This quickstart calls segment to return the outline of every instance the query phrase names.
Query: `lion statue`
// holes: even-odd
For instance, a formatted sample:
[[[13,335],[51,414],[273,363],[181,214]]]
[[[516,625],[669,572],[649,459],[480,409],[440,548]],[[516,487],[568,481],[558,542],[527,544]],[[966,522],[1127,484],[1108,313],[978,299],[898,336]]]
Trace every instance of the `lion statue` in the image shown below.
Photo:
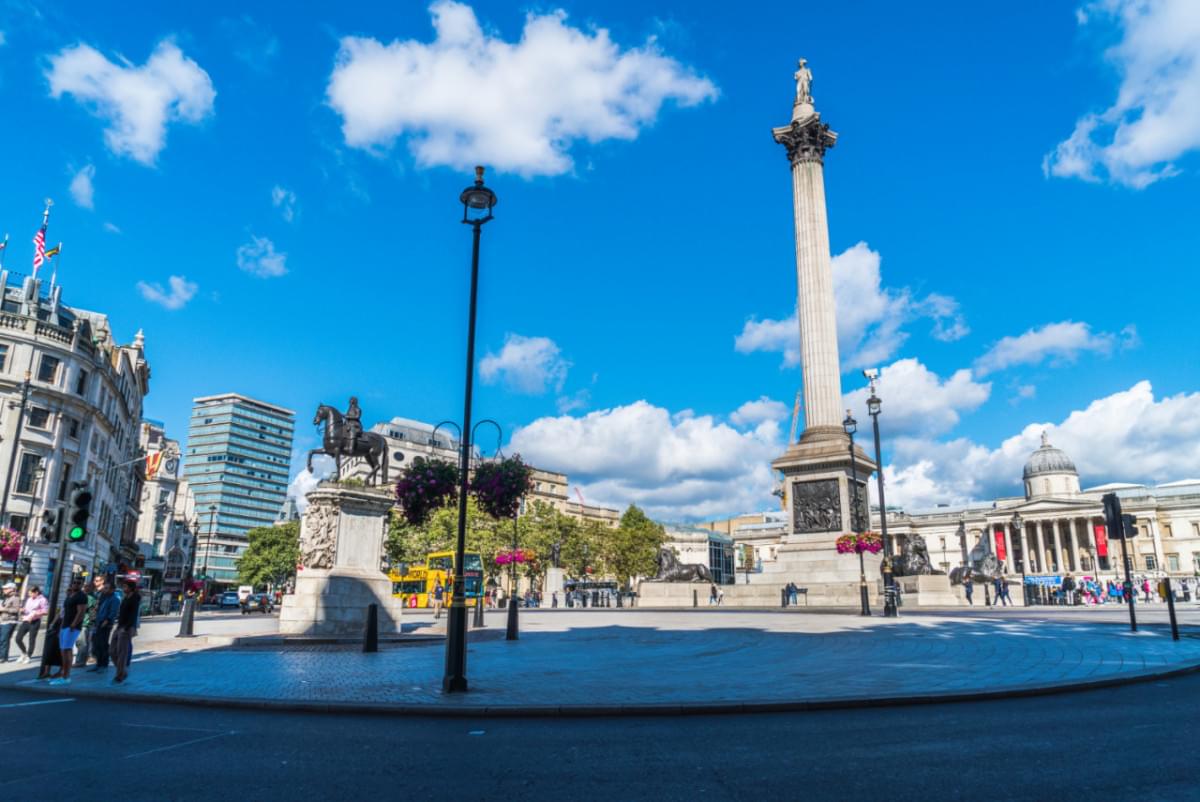
[[[918,534],[907,535],[899,554],[892,557],[893,575],[898,577],[936,574],[941,575],[941,571],[933,569],[926,543],[923,537]]]
[[[702,564],[688,564],[680,563],[674,551],[668,547],[661,547],[656,558],[659,573],[650,581],[659,582],[712,582],[713,579],[708,567]]]

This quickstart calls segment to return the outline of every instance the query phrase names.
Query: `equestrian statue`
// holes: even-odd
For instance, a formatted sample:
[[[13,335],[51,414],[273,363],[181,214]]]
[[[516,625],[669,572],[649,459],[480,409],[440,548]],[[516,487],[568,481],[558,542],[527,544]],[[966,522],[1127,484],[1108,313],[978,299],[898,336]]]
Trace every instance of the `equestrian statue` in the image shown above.
[[[387,442],[381,434],[363,430],[360,409],[356,397],[351,397],[347,411],[344,415],[334,407],[324,404],[318,406],[313,422],[317,426],[324,424],[323,441],[322,447],[309,452],[307,460],[308,471],[312,472],[312,457],[317,454],[326,454],[335,460],[336,474],[340,476],[342,458],[365,458],[371,469],[364,482],[370,486],[377,478],[382,486],[388,483],[387,452]]]
[[[658,582],[712,582],[713,579],[708,567],[702,564],[695,563],[687,564],[681,563],[672,549],[668,547],[661,547],[656,559],[658,571],[657,577],[649,581]]]

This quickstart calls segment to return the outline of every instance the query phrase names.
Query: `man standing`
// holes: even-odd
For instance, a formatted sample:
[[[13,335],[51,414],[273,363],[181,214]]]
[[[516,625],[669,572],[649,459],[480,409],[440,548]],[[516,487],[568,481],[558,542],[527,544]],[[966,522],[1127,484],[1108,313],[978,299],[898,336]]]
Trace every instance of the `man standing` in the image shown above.
[[[82,625],[82,631],[76,645],[74,661],[73,666],[86,666],[89,658],[94,652],[95,614],[103,581],[103,576],[96,576],[87,591],[88,602]]]
[[[103,579],[98,603],[94,615],[93,649],[96,659],[96,665],[87,670],[91,672],[105,672],[109,663],[110,639],[113,627],[116,622],[120,603],[114,591],[111,581]]]
[[[997,576],[994,580],[994,587],[996,602],[996,606],[1008,606],[1009,602],[1007,594],[1007,585],[1003,577]]]
[[[87,609],[89,599],[82,589],[82,580],[77,577],[71,579],[67,596],[64,602],[59,637],[59,645],[62,665],[59,673],[55,674],[50,681],[50,685],[65,685],[70,683],[70,675],[74,647],[82,631],[82,625]]]
[[[439,619],[442,607],[444,591],[444,587],[439,579],[435,585],[433,595],[433,604],[435,612],[435,620]]]
[[[135,581],[127,579],[124,582],[124,597],[121,601],[117,616],[116,629],[112,642],[113,660],[116,667],[115,683],[122,683],[127,678],[132,652],[132,643],[136,630],[141,599]]]
[[[16,593],[16,584],[10,581],[3,585],[3,596],[0,600],[0,664],[7,663],[9,658],[9,650],[11,638],[20,618],[21,606],[20,600]]]
[[[31,586],[28,597],[23,605],[15,639],[18,647],[22,654],[18,661],[22,663],[29,663],[36,648],[36,641],[42,618],[48,613],[48,603],[39,586]],[[24,641],[28,634],[28,644]]]

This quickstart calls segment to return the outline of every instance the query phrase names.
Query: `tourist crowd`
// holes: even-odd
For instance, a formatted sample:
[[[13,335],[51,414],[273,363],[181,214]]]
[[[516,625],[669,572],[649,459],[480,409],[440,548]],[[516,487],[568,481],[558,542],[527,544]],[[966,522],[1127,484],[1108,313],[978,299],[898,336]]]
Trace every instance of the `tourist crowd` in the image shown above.
[[[68,685],[73,667],[82,667],[94,661],[88,672],[101,673],[106,671],[111,660],[115,667],[114,683],[125,682],[132,653],[132,644],[139,622],[141,599],[136,582],[129,580],[122,581],[122,590],[117,592],[112,579],[99,575],[85,591],[83,579],[76,577],[71,580],[60,609],[51,621],[47,622],[45,640],[50,646],[39,677],[55,685]],[[34,661],[38,635],[50,612],[48,601],[38,585],[30,586],[24,600],[18,595],[16,584],[10,581],[3,585],[0,601],[0,664],[9,662],[11,644],[15,642],[19,654],[14,659],[22,664]]]

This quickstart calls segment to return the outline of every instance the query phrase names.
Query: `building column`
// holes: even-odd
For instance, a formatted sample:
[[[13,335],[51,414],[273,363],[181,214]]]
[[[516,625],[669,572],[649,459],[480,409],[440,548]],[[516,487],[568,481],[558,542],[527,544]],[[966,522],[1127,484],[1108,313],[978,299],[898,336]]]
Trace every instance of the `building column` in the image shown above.
[[[1015,563],[1016,559],[1014,551],[1014,540],[1010,533],[1010,527],[1006,524],[1001,524],[1006,547],[1005,574],[1011,574],[1015,573]]]
[[[1067,519],[1060,519],[1056,521],[1056,527],[1059,532],[1059,537],[1064,549],[1063,556],[1064,565],[1073,573],[1078,573],[1078,562],[1076,550],[1076,546],[1073,542],[1073,536]]]
[[[1159,571],[1167,571],[1165,556],[1160,529],[1157,519],[1153,513],[1147,517],[1147,522],[1148,528],[1151,534],[1157,566]]]
[[[1047,573],[1056,573],[1058,569],[1058,563],[1054,539],[1052,533],[1052,522],[1048,521],[1041,521],[1039,524],[1039,535],[1042,539],[1043,549],[1045,556],[1045,567]]]

